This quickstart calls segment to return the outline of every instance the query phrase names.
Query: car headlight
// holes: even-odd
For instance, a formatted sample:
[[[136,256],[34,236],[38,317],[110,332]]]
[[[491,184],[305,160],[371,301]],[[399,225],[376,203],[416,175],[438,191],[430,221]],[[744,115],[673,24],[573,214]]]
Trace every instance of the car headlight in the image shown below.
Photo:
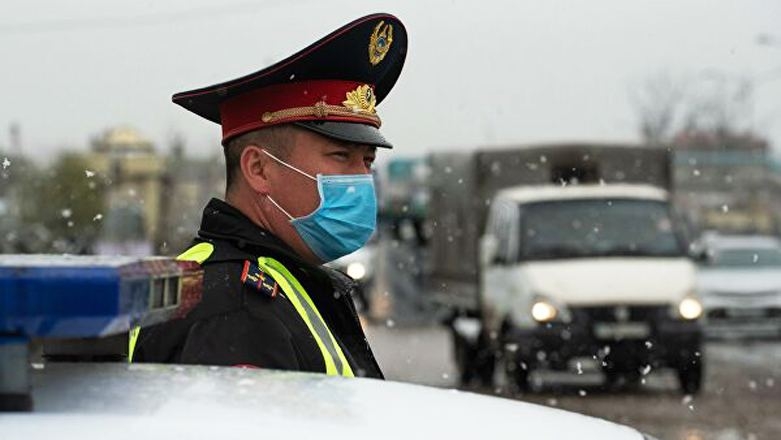
[[[684,299],[679,303],[678,310],[680,316],[685,319],[689,320],[693,320],[697,319],[702,316],[703,311],[703,307],[701,303],[698,299],[689,297]]]
[[[360,280],[366,276],[366,268],[363,263],[357,262],[353,262],[348,265],[346,271],[348,275],[355,280]]]
[[[549,322],[555,319],[558,315],[558,311],[556,307],[550,303],[546,301],[542,300],[538,300],[533,303],[531,310],[531,314],[535,321],[543,323]]]

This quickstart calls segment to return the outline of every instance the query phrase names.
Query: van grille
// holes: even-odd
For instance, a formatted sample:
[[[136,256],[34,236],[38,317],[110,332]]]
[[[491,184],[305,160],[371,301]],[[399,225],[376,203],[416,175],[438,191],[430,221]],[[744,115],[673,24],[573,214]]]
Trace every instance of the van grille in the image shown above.
[[[569,309],[574,322],[586,323],[591,322],[622,322],[655,321],[663,320],[669,318],[669,305],[651,305],[649,306],[609,306],[587,307],[572,307]]]

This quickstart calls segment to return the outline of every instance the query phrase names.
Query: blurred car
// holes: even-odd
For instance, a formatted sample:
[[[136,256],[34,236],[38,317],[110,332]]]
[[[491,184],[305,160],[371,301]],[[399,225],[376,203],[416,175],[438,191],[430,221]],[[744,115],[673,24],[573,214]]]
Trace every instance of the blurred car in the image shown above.
[[[374,280],[376,263],[376,254],[377,240],[373,239],[363,247],[352,253],[326,264],[327,266],[344,272],[358,283],[360,287],[355,293],[354,299],[358,301],[359,310],[366,311],[370,310],[370,302],[371,292]]]
[[[706,255],[698,277],[698,288],[705,311],[706,334],[711,337],[734,338],[761,337],[781,337],[781,240],[767,236],[710,236],[704,243]]]

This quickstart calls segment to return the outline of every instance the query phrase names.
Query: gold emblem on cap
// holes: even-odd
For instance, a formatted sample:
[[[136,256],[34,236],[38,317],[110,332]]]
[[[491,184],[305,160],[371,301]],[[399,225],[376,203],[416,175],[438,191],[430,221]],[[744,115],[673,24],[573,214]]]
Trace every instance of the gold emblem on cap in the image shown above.
[[[369,60],[372,65],[377,65],[384,59],[391,46],[393,39],[393,26],[390,24],[385,25],[384,21],[380,21],[375,28],[370,38],[369,47]]]
[[[342,104],[353,111],[359,113],[375,114],[376,97],[371,87],[365,84],[352,91],[346,92],[346,99]]]
[[[323,100],[318,101],[310,106],[286,108],[265,112],[261,116],[261,121],[265,124],[273,124],[282,123],[292,120],[311,120],[311,118],[324,119],[335,118],[346,118],[363,121],[379,128],[382,122],[376,112],[376,97],[373,90],[368,84],[364,84],[346,93],[346,99],[341,105],[329,104]]]

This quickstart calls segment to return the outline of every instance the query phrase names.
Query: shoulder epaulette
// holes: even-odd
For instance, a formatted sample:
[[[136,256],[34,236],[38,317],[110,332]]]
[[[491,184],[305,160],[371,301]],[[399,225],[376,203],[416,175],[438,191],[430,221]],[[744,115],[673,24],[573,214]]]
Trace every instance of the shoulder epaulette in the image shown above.
[[[261,270],[257,263],[247,260],[245,260],[241,278],[243,284],[260,293],[268,297],[273,298],[277,296],[279,289],[279,285],[272,277]]]

